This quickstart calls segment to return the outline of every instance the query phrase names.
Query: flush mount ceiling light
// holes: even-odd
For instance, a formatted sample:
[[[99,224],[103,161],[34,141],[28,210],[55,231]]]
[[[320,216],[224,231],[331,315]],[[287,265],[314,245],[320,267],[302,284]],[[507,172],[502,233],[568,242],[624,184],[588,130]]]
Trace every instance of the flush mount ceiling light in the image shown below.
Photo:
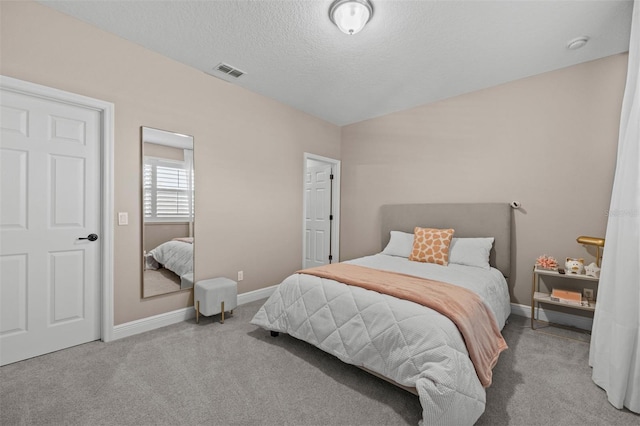
[[[571,50],[575,50],[580,48],[587,44],[588,40],[589,42],[589,37],[585,36],[581,36],[581,37],[576,38],[568,42],[567,47],[567,48]]]
[[[373,14],[373,10],[372,5],[369,0],[336,0],[331,6],[329,12],[330,20],[343,32],[350,35],[355,34],[362,30]]]

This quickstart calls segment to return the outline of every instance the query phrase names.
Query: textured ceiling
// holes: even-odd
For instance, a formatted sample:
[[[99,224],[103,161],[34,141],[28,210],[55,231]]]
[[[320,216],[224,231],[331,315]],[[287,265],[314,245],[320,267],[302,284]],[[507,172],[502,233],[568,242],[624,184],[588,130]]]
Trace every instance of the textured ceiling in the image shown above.
[[[329,20],[327,12],[333,0],[227,0],[121,1],[104,0],[100,1],[45,1],[41,3],[183,63],[338,125],[348,124],[548,71],[627,51],[629,44],[632,1],[615,0],[601,1],[516,0],[488,1],[372,0],[375,15],[361,33],[351,36],[343,34]],[[218,74],[214,69],[222,61],[247,73],[238,79]],[[566,49],[567,41],[583,35],[591,37],[589,43],[580,50]]]

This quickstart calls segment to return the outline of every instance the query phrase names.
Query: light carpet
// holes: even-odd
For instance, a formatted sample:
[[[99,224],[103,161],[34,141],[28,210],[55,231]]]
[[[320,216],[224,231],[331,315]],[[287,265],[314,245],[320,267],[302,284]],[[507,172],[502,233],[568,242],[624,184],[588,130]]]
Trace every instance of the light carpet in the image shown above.
[[[417,397],[349,365],[305,343],[285,335],[276,338],[248,323],[262,302],[240,305],[223,324],[215,322],[219,317],[201,319],[200,324],[190,321],[108,343],[94,342],[17,363],[0,368],[0,425],[378,425],[416,425],[420,419],[421,408]],[[494,385],[487,390],[487,408],[478,425],[639,425],[640,417],[626,410],[617,410],[607,402],[605,393],[592,382],[587,364],[589,344],[531,331],[524,317],[513,317],[503,332],[510,349],[502,353],[494,372]]]

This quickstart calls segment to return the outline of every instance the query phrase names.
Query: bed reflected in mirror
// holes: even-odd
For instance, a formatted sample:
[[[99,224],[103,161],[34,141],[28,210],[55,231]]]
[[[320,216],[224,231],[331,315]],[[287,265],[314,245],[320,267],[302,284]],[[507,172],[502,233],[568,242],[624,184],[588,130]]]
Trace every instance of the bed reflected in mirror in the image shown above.
[[[142,299],[193,288],[194,216],[194,171],[193,162],[194,144],[192,136],[146,127],[141,127],[142,162],[141,167],[142,195],[141,205],[142,217]]]

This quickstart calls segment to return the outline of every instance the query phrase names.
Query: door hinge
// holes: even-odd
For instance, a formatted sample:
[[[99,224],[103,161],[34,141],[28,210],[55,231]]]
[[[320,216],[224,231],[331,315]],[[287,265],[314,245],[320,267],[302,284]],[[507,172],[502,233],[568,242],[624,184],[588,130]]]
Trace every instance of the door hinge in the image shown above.
[[[329,261],[332,261],[333,257],[330,253],[329,257]]]
[[[330,215],[329,218],[330,221],[333,220],[333,215]]]
[[[334,179],[334,175],[332,174],[330,174],[330,180],[333,180]]]

